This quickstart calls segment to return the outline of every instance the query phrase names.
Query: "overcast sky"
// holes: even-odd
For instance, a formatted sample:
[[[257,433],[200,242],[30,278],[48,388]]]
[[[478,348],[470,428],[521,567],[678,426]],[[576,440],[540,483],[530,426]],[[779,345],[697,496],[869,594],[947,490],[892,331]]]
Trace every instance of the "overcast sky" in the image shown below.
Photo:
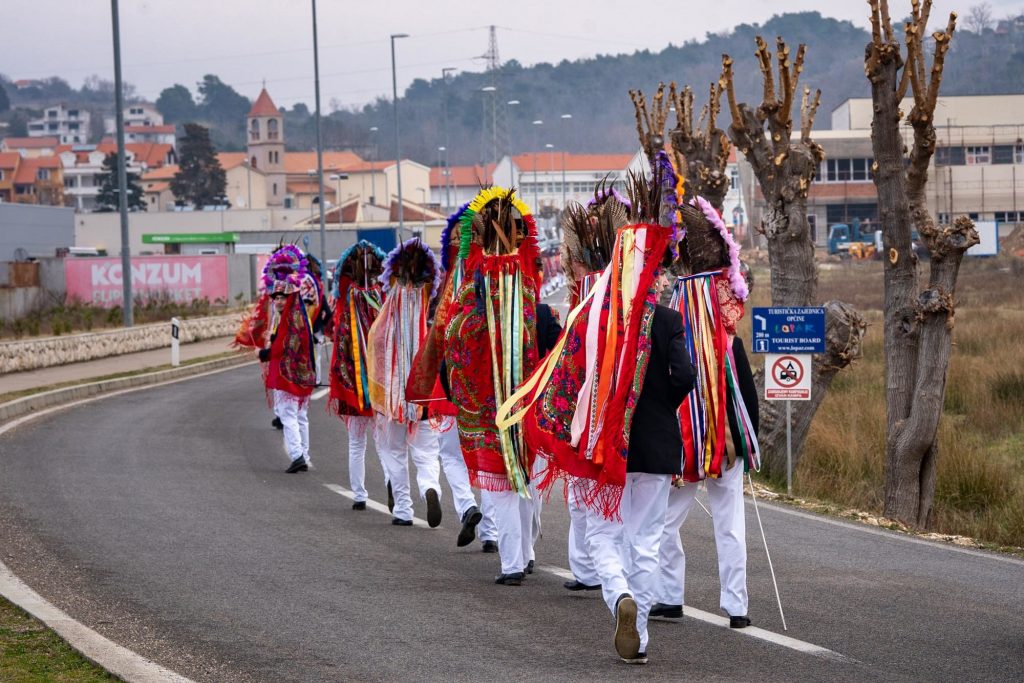
[[[399,90],[416,78],[438,78],[443,67],[482,71],[490,24],[497,24],[500,58],[530,64],[649,49],[655,51],[743,23],[764,22],[776,12],[813,10],[867,27],[866,0],[638,0],[524,0],[505,2],[481,0],[318,0],[323,109],[334,99],[343,105],[358,105],[391,93],[389,34],[408,33],[411,37],[397,42]],[[311,13],[309,0],[121,0],[121,34],[125,78],[144,97],[153,101],[163,88],[177,82],[193,88],[205,73],[214,73],[253,99],[264,79],[278,106],[313,101]],[[14,79],[59,75],[77,87],[91,73],[112,79],[112,48],[109,0],[3,0],[0,9],[0,72]],[[936,0],[932,17],[936,28],[955,7],[963,17],[978,0]],[[1024,13],[1024,0],[990,0],[995,18]],[[894,18],[909,14],[910,0],[890,0]],[[482,14],[480,8],[491,9],[495,14]]]

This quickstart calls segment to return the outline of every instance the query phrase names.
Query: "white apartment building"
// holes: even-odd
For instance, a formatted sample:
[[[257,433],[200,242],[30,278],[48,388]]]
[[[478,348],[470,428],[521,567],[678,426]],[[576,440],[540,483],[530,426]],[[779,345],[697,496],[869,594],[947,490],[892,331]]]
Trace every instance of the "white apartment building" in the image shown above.
[[[79,212],[90,212],[96,210],[96,200],[102,184],[103,162],[108,153],[116,153],[116,146],[109,143],[98,145],[82,145],[63,150],[59,155],[63,169],[65,201]],[[126,144],[126,167],[128,174],[141,178],[148,170],[176,163],[177,159],[173,148],[168,145],[138,144]]]
[[[65,104],[56,106],[45,109],[42,118],[28,121],[28,137],[55,137],[59,139],[60,144],[85,144],[89,142],[89,132],[91,117],[89,111],[79,108],[68,108]]]
[[[162,115],[153,103],[141,102],[127,105],[124,111],[124,123],[126,127],[151,127],[164,125],[164,120]],[[116,135],[116,117],[107,115],[104,119],[104,129],[106,135]],[[141,142],[164,142],[155,140],[137,140]]]

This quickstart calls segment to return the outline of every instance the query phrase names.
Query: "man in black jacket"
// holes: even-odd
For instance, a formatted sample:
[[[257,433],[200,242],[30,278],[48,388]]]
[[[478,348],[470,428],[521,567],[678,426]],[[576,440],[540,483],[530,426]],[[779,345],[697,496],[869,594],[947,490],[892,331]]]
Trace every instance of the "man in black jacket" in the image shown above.
[[[693,388],[695,377],[692,365],[684,346],[683,322],[679,312],[660,305],[655,310],[650,332],[651,347],[648,365],[631,425],[628,449],[626,482],[620,507],[621,522],[609,521],[598,515],[588,517],[587,541],[602,585],[603,596],[616,619],[615,648],[620,657],[628,663],[643,664],[647,662],[647,618],[657,590],[659,547],[663,533],[672,476],[682,474],[682,443],[677,411],[684,398]],[[668,279],[663,273],[658,280],[659,291],[667,287]]]
[[[745,515],[743,498],[744,450],[739,436],[742,428],[734,407],[731,387],[726,402],[730,439],[726,439],[726,460],[721,478],[705,478],[714,529],[720,579],[720,608],[730,616],[730,628],[743,628],[749,625],[746,574]],[[681,618],[684,601],[685,555],[679,532],[695,499],[698,483],[688,483],[671,489],[664,532],[660,547],[660,577],[656,603],[651,611],[651,616]],[[756,436],[759,421],[757,391],[742,339],[735,337],[732,343],[736,379],[739,383],[740,397],[748,413]]]

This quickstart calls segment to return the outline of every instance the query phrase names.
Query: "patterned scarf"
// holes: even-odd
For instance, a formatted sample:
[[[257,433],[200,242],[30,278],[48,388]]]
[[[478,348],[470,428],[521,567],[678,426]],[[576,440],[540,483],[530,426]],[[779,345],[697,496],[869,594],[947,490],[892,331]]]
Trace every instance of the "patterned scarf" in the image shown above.
[[[526,382],[501,406],[498,415],[498,426],[522,423],[528,445],[548,458],[549,464],[540,488],[547,491],[557,479],[566,479],[588,505],[608,518],[616,518],[625,482],[631,420],[643,383],[651,349],[650,330],[657,299],[656,280],[664,253],[669,245],[671,230],[662,226],[642,224],[624,227],[617,234],[612,261],[579,304],[570,313],[559,342]]]

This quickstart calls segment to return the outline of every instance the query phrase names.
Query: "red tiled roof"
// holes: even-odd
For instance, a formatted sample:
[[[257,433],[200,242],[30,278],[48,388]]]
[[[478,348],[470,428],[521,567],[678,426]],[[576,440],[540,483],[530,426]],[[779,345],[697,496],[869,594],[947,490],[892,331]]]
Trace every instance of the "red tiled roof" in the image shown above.
[[[489,164],[485,167],[480,165],[468,166],[454,166],[450,168],[450,181],[452,186],[461,187],[481,187],[492,180],[495,164]],[[430,186],[445,186],[444,168],[436,167],[430,169]]]
[[[253,104],[251,109],[248,114],[248,117],[253,117],[274,116],[279,115],[279,111],[273,102],[265,88],[263,88]]]
[[[344,172],[352,170],[364,163],[358,155],[350,151],[324,151],[323,156],[323,166],[325,174],[335,170]],[[315,171],[317,167],[316,152],[285,152],[283,162],[285,173],[291,175],[307,174],[311,170]],[[377,168],[382,170],[384,162],[377,162]]]
[[[173,146],[167,143],[125,143],[125,150],[133,155],[135,162],[144,164],[147,168],[154,169],[165,165],[169,153],[173,150]],[[112,138],[106,137],[99,144],[92,146],[72,145],[60,145],[55,149],[58,155],[68,151],[75,151],[77,162],[84,162],[92,151],[97,151],[106,154],[117,153],[117,144]]]
[[[58,169],[62,168],[61,163],[59,158],[55,156],[46,156],[48,157],[28,158],[22,159],[15,174],[14,183],[19,184],[35,184],[38,169]]]
[[[845,199],[854,199],[877,198],[877,189],[872,181],[851,181],[846,183],[840,182],[816,182],[811,184],[808,195],[809,199],[822,200],[827,199],[841,201]]]
[[[334,207],[325,212],[325,223],[330,224],[334,224],[338,223],[339,208],[342,215],[342,222],[350,224],[355,222],[357,218],[360,198],[356,197],[349,200],[340,207]]]
[[[565,156],[565,170],[570,171],[589,171],[600,172],[626,169],[634,157],[634,154],[574,154],[566,152]],[[558,151],[546,151],[542,152],[521,154],[513,157],[514,162],[521,172],[533,172],[535,162],[537,171],[562,170],[562,153]]]
[[[293,194],[302,194],[319,195],[319,183],[312,181],[293,181],[286,183],[287,191]],[[330,183],[325,182],[324,187],[324,191],[325,195],[334,195],[336,192]]]
[[[156,169],[148,171],[141,176],[141,181],[145,182],[164,181],[168,181],[176,175],[180,167],[174,163],[170,165],[166,165]]]
[[[17,167],[22,156],[17,152],[0,152],[0,169],[13,169]]]
[[[174,134],[176,130],[175,125],[153,125],[149,126],[141,125],[129,125],[125,127],[125,131],[131,133],[167,134]]]
[[[8,150],[19,149],[33,149],[54,148],[59,145],[59,139],[56,137],[8,137],[3,140],[4,145]]]
[[[447,217],[442,214],[431,210],[420,205],[404,201],[403,221],[425,221],[442,220]],[[397,199],[392,199],[390,207],[390,221],[398,221],[398,203]]]

